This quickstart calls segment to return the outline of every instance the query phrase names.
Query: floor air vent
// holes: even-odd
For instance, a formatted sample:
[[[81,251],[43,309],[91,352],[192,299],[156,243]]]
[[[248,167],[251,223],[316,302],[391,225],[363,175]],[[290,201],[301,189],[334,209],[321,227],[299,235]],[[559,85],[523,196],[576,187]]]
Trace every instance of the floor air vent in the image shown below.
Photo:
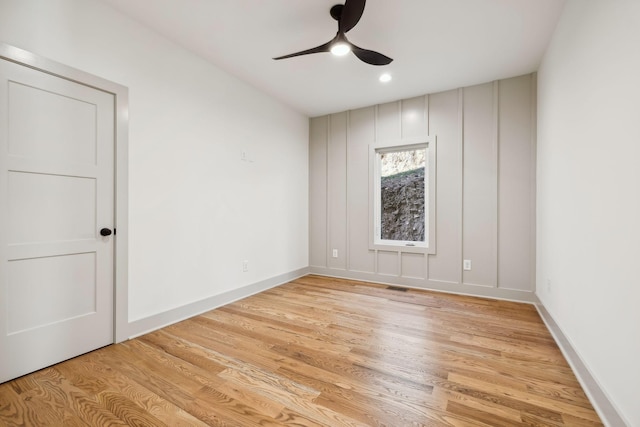
[[[396,291],[403,292],[405,292],[409,289],[402,287],[393,286],[389,286],[385,289]]]

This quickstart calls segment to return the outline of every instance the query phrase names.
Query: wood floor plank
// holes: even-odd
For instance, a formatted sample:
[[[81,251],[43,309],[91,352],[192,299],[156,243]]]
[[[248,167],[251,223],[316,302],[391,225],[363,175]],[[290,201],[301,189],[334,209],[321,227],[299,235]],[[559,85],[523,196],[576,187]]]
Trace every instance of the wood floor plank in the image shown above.
[[[567,404],[567,399],[559,399],[555,398],[549,399],[539,395],[529,393],[527,390],[520,390],[510,387],[506,387],[493,382],[475,379],[453,373],[449,376],[449,380],[457,384],[460,384],[482,390],[500,396],[505,396],[516,399],[520,402],[529,404],[560,413],[572,413],[582,418],[597,421],[599,418],[590,407],[586,408],[579,404],[572,402]]]
[[[493,412],[484,411],[476,407],[470,406],[454,401],[449,401],[445,410],[449,413],[456,414],[475,421],[489,427],[511,427],[525,424],[519,420],[515,420],[511,418],[505,418]]]
[[[35,402],[31,405],[29,391],[19,394],[11,387],[5,385],[7,383],[0,385],[0,425],[7,426],[28,426],[45,425],[49,410],[35,411],[31,409],[36,405],[40,405],[40,402]]]
[[[69,360],[56,366],[57,370],[78,388],[82,389],[88,394],[92,393],[97,395],[107,392],[120,394],[127,401],[121,401],[122,406],[134,403],[157,420],[154,424],[161,425],[169,425],[179,427],[196,426],[205,426],[205,424],[178,407],[165,400],[118,371],[101,362],[94,352]],[[95,384],[101,384],[97,390]],[[138,408],[133,409],[137,412]]]
[[[450,403],[457,403],[476,410],[492,414],[500,418],[512,421],[514,426],[521,423],[521,411],[503,406],[497,403],[481,399],[479,399],[453,391],[440,388],[435,388],[433,394],[438,401],[442,402],[442,406],[446,411],[446,409]]]
[[[555,426],[602,426],[601,421],[533,305],[410,289],[395,291],[384,285],[310,275],[121,344],[110,346],[0,385],[0,426],[234,426],[302,426],[315,427],[362,426],[453,426],[458,427]]]

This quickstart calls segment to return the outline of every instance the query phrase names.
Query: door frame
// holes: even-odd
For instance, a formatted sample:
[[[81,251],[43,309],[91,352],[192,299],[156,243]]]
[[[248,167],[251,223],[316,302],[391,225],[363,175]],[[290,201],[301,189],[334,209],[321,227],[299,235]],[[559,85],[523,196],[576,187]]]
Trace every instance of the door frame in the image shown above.
[[[114,238],[114,314],[114,329],[113,343],[120,342],[129,339],[128,328],[128,88],[113,82],[10,45],[0,43],[0,58],[21,65],[114,95],[115,138],[114,175],[115,179],[114,222],[113,226],[117,232]]]

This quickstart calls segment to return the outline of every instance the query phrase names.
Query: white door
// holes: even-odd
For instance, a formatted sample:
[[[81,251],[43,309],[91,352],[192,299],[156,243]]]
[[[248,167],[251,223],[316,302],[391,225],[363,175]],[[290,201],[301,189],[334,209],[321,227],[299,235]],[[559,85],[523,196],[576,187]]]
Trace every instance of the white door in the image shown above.
[[[114,220],[114,95],[0,59],[0,383],[103,346],[113,342],[114,236],[101,237],[101,228],[112,230]]]

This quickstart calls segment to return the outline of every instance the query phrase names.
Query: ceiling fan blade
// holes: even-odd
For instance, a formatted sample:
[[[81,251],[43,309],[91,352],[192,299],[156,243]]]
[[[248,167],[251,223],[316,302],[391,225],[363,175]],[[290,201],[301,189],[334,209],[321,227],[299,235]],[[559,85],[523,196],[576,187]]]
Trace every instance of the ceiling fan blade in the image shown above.
[[[373,51],[361,48],[351,44],[352,52],[361,60],[366,63],[379,66],[384,65],[391,63],[394,60],[380,53]]]
[[[345,33],[352,29],[359,21],[364,11],[366,0],[346,0],[342,12],[341,17],[339,21],[339,32]]]
[[[332,41],[328,42],[324,44],[313,48],[298,52],[278,57],[272,59],[277,60],[284,59],[298,56],[317,53],[326,52],[330,52],[330,46]]]

